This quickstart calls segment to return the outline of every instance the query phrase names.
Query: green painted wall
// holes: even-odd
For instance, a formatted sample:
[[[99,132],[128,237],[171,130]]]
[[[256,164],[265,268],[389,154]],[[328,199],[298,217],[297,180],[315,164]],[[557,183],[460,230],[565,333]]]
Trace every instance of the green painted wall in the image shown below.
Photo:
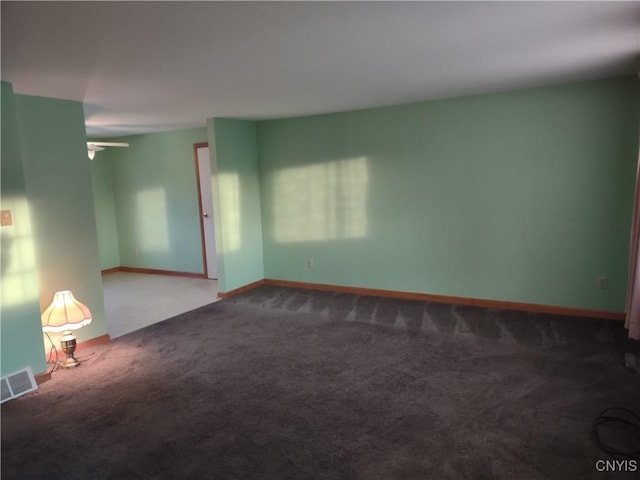
[[[615,79],[318,116],[259,122],[257,129],[262,201],[265,276],[269,278],[618,311],[624,310],[632,197],[638,147],[638,82],[636,78]],[[596,277],[608,276],[609,289],[597,290]],[[306,259],[314,259],[314,268],[306,267]]]
[[[259,173],[257,160],[256,127],[255,122],[214,118],[207,121],[210,151],[216,234],[216,247],[218,254],[218,289],[223,293],[264,278]]]
[[[94,162],[109,162],[112,170],[120,264],[124,266],[197,273],[203,273],[202,254],[193,144],[207,141],[206,128],[202,128],[122,137],[109,141],[124,141],[130,143],[130,148],[110,148],[97,153]]]
[[[113,184],[112,165],[107,155],[96,155],[95,159],[89,162],[92,184],[93,195],[96,217],[96,221],[100,261],[100,268],[104,270],[120,266],[121,265],[119,253],[118,234],[115,207],[115,200]]]
[[[86,304],[92,312],[93,320],[90,325],[77,331],[77,337],[80,342],[106,333],[102,284],[100,272],[96,226],[89,163],[86,154],[84,118],[82,104],[78,102],[22,95],[15,95],[26,191],[31,215],[39,288],[39,302],[41,311],[50,304],[55,291],[69,289],[73,291],[76,298]],[[43,345],[41,340],[38,347],[43,351]]]
[[[2,286],[1,291],[0,320],[0,375],[3,376],[30,365],[35,375],[45,370],[45,359],[43,346],[38,295],[38,279],[35,255],[34,234],[25,184],[14,95],[11,84],[0,82],[1,90],[0,100],[1,110],[0,208],[12,210],[13,225],[0,227],[1,257],[0,265]]]

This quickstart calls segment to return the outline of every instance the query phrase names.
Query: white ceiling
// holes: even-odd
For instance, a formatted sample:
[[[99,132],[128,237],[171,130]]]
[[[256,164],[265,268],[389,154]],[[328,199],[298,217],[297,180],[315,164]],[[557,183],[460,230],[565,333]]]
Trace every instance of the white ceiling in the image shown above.
[[[640,48],[640,2],[250,2],[2,2],[1,75],[19,93],[84,101],[88,135],[100,137],[203,126],[206,118],[215,116],[251,119],[275,118],[355,109],[637,73]]]

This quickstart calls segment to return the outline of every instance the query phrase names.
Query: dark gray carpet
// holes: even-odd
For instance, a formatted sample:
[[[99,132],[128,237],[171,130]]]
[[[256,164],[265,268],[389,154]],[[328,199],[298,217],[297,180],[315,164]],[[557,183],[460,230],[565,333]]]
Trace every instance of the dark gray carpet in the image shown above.
[[[639,473],[598,473],[594,462],[610,458],[598,449],[591,431],[591,422],[604,407],[619,406],[640,410],[640,377],[624,368],[624,351],[638,347],[627,341],[620,322],[560,317],[272,287],[263,287],[237,297],[212,304],[79,353],[83,365],[76,370],[58,371],[36,393],[2,404],[2,479],[559,479],[638,478]]]

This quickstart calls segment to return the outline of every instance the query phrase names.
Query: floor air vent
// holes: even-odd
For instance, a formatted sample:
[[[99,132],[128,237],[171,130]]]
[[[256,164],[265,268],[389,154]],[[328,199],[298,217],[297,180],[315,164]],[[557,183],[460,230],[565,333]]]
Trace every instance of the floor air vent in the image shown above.
[[[0,403],[4,403],[6,401],[20,396],[38,389],[34,376],[31,369],[32,368],[28,367],[24,369],[1,378],[1,399]]]

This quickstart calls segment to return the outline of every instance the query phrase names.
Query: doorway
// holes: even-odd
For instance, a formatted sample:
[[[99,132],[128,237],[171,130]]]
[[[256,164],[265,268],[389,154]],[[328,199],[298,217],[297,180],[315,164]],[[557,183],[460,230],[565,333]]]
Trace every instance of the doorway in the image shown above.
[[[208,143],[196,143],[194,147],[195,168],[196,174],[200,223],[203,257],[203,265],[205,278],[218,279],[215,235],[215,227],[213,215],[213,203],[211,179],[211,169],[209,159],[209,147]]]

